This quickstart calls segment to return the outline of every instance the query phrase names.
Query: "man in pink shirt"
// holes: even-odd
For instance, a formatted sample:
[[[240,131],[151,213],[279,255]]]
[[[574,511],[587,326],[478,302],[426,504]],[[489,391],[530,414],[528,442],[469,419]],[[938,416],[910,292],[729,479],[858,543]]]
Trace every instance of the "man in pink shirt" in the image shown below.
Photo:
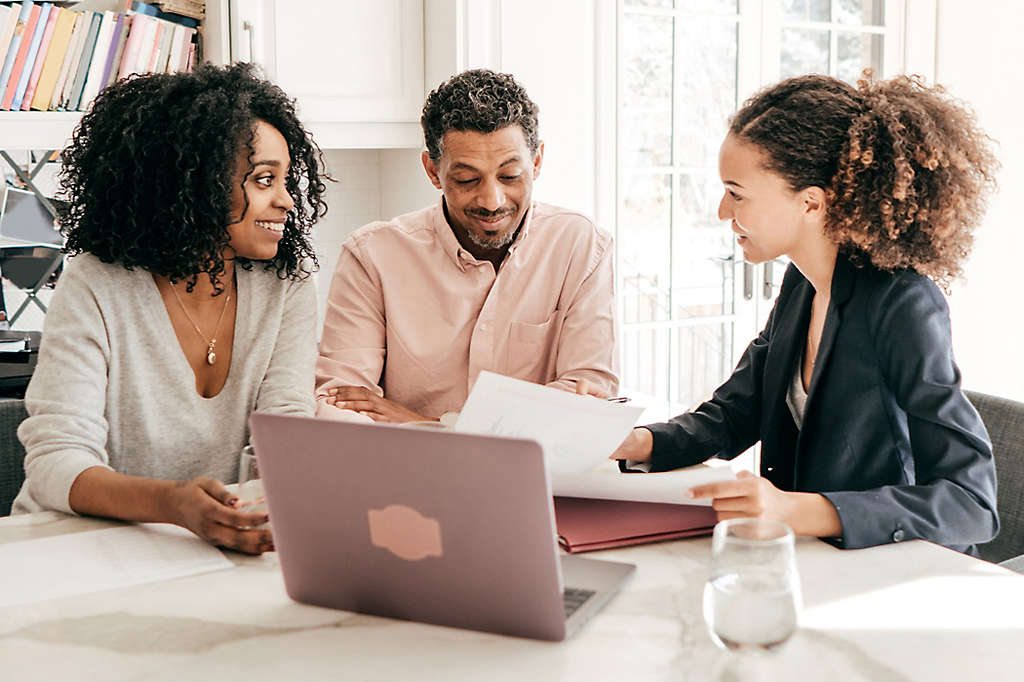
[[[344,244],[331,283],[317,369],[318,415],[343,418],[356,412],[376,421],[401,422],[439,419],[460,410],[479,372],[486,370],[567,390],[603,396],[615,393],[618,381],[614,372],[613,251],[611,237],[578,212],[532,201],[532,189],[541,169],[544,145],[538,139],[537,107],[511,75],[473,69],[452,77],[427,96],[421,119],[427,146],[421,161],[432,183],[443,193],[437,205],[358,229]]]

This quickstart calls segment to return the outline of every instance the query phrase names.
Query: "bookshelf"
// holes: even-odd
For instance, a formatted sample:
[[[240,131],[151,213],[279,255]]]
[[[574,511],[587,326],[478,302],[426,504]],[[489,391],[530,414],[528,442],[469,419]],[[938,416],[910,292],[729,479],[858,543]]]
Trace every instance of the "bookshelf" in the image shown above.
[[[0,166],[7,166],[26,188],[34,192],[50,212],[56,217],[52,204],[33,181],[43,169],[54,152],[63,149],[69,142],[74,130],[82,116],[83,111],[0,111]],[[219,63],[225,63],[229,48],[227,33],[227,18],[228,0],[209,0],[206,4],[206,18],[202,21],[203,33],[204,60]],[[45,314],[46,306],[35,296],[62,262],[62,256],[57,253],[48,271],[9,319],[0,287],[0,330],[13,326],[32,300]],[[83,0],[79,2],[54,2],[54,6],[60,6],[79,11],[125,11],[125,0]],[[39,152],[38,158],[43,160],[26,168],[17,163],[10,152]]]

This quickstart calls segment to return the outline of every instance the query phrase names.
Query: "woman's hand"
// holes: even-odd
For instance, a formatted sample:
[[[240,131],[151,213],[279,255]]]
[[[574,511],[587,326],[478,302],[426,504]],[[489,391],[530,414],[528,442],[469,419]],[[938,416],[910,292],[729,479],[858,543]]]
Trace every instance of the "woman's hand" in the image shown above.
[[[622,460],[624,459],[636,462],[650,462],[653,445],[653,437],[651,431],[642,427],[638,427],[633,429],[624,441],[609,457],[611,459]]]
[[[693,487],[688,493],[694,498],[711,498],[719,521],[736,518],[761,518],[780,521],[791,527],[796,534],[820,537],[834,537],[842,534],[842,526],[838,514],[830,502],[820,494],[781,491],[769,481],[748,471],[739,471],[736,480],[712,483]]]
[[[257,528],[269,521],[266,512],[247,512],[239,510],[241,503],[236,495],[227,490],[223,483],[214,479],[202,477],[178,484],[169,490],[167,497],[168,517],[176,524],[188,529],[203,539],[214,544],[250,554],[260,554],[274,549],[270,528]]]

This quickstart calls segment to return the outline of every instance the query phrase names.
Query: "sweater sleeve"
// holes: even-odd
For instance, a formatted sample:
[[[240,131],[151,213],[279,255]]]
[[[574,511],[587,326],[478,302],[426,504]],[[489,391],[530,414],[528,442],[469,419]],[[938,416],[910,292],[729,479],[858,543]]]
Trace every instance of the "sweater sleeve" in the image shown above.
[[[109,467],[107,448],[108,425],[105,415],[108,368],[111,350],[106,322],[96,293],[92,287],[86,269],[72,259],[67,265],[54,294],[45,319],[43,339],[37,364],[25,398],[28,417],[19,427],[18,434],[26,450],[25,465],[26,480],[14,504],[14,513],[52,510],[73,513],[69,504],[69,492],[75,480],[84,470],[96,466]]]
[[[289,281],[286,289],[280,325],[269,365],[260,386],[256,406],[256,411],[312,416],[314,411],[314,378],[316,355],[317,304],[312,276],[300,281]]]
[[[980,418],[960,388],[960,374],[953,357],[949,319],[946,303],[934,284],[922,279],[912,282],[897,279],[879,306],[877,318],[872,324],[880,370],[899,407],[905,411],[915,480],[864,491],[824,492],[839,514],[844,531],[837,543],[846,548],[856,548],[920,537],[946,546],[966,546],[990,540],[998,530],[996,507],[996,475],[989,438]]]

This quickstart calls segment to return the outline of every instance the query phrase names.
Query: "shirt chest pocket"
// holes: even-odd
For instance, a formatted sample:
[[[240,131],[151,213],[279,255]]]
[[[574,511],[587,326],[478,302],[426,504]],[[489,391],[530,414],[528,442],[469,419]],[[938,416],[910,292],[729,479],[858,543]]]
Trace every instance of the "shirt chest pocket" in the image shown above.
[[[510,326],[506,362],[506,372],[509,376],[538,383],[547,383],[555,378],[558,339],[561,332],[563,314],[557,309],[542,323],[536,323],[513,321]]]

